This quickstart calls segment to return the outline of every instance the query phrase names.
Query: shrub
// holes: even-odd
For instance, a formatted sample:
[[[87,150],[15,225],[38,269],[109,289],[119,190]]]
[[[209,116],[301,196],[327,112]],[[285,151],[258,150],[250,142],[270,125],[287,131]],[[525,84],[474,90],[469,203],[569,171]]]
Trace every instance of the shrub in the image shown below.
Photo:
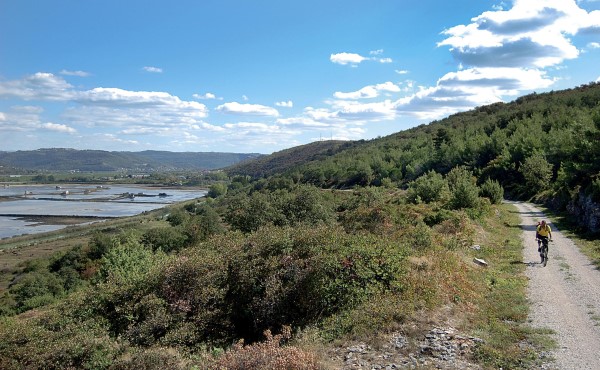
[[[14,369],[107,369],[122,350],[121,345],[106,336],[98,326],[91,322],[75,322],[62,312],[39,313],[35,317],[27,320],[17,319],[0,319],[0,368],[8,370]]]
[[[498,181],[492,180],[488,178],[481,186],[480,192],[482,197],[488,198],[492,204],[500,204],[504,197],[504,190]]]
[[[265,329],[285,325],[302,326],[317,322],[320,318],[356,305],[366,299],[375,292],[400,289],[403,272],[404,251],[397,246],[374,236],[348,235],[338,228],[301,226],[303,227],[281,229],[268,227],[250,235],[246,241],[231,247],[235,252],[228,264],[228,297],[232,312],[232,321],[237,331],[242,337],[257,339]]]
[[[112,370],[127,370],[134,369],[155,370],[159,370],[170,369],[168,370],[188,369],[192,368],[190,362],[182,357],[177,351],[171,348],[159,347],[148,348],[142,349],[118,360],[109,368]]]
[[[169,252],[179,250],[186,246],[188,238],[180,229],[171,227],[161,227],[147,230],[141,240],[144,245],[154,251],[161,250],[165,252]]]
[[[218,183],[211,185],[207,194],[208,197],[212,198],[216,198],[220,196],[225,195],[227,192],[227,187],[225,184],[221,183]]]
[[[230,309],[228,305],[236,302],[226,302],[227,289],[226,280],[228,268],[222,252],[206,248],[196,248],[185,253],[167,264],[160,273],[158,293],[168,306],[170,313],[177,317],[184,317],[183,322],[179,322],[173,326],[162,340],[163,344],[193,346],[200,342],[210,342],[223,344],[233,339],[233,331],[230,322]]]
[[[432,170],[418,178],[409,184],[408,196],[409,200],[415,203],[426,202],[424,203],[439,202],[445,202],[448,197],[448,184],[441,174],[440,174]]]
[[[209,369],[219,370],[223,369],[234,370],[260,369],[281,370],[317,370],[321,368],[318,363],[314,355],[295,347],[289,346],[285,347],[281,346],[281,341],[288,340],[291,336],[291,331],[289,327],[284,327],[283,333],[278,335],[273,336],[269,329],[264,332],[266,339],[264,342],[257,343],[245,346],[243,342],[239,342],[230,350],[217,359],[213,364],[208,365]]]
[[[241,194],[230,200],[225,216],[225,220],[231,225],[233,229],[247,233],[257,230],[268,223],[272,223],[283,217],[273,206],[265,194],[259,192],[255,192],[249,196]]]
[[[45,305],[54,301],[54,298],[59,296],[64,293],[63,281],[55,275],[47,271],[36,271],[23,275],[10,287],[9,291],[14,298],[16,305],[17,312],[23,312],[27,310]]]
[[[432,245],[432,235],[431,230],[424,222],[418,222],[414,227],[410,229],[407,239],[409,243],[411,248],[418,250],[424,250],[430,248]]]
[[[472,172],[462,167],[455,167],[447,175],[447,179],[451,194],[449,204],[452,209],[472,208],[477,205],[479,194],[479,190],[475,182]]]

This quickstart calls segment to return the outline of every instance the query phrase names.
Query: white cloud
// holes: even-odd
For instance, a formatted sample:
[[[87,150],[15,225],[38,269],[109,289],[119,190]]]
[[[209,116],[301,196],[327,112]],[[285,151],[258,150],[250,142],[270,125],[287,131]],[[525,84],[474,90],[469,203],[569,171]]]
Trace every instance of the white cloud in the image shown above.
[[[78,71],[74,71],[64,70],[64,69],[60,71],[60,74],[68,76],[85,77],[91,76],[90,75],[90,73],[84,71],[76,70]]]
[[[372,85],[364,87],[357,91],[345,93],[343,92],[335,92],[334,96],[339,99],[355,99],[374,98],[379,96],[381,91],[394,92],[400,92],[400,88],[393,83],[389,81],[381,84]]]
[[[600,43],[598,42],[591,42],[587,44],[588,48],[592,49],[596,49],[600,48]]]
[[[102,140],[108,142],[131,145],[136,145],[140,144],[139,141],[135,140],[124,140],[113,134],[108,133],[105,133],[101,134],[94,135],[96,136]]]
[[[49,122],[41,125],[42,128],[51,131],[53,131],[65,133],[76,133],[75,129],[63,124],[57,124]]]
[[[193,101],[183,101],[178,97],[165,92],[141,91],[133,91],[116,88],[95,88],[79,94],[77,101],[87,105],[104,105],[114,107],[120,106],[144,108],[145,107],[155,107],[159,109],[169,107],[186,111],[194,111],[200,117],[206,116],[206,106],[200,103]]]
[[[350,53],[342,52],[344,53],[331,54],[330,57],[330,61],[337,64],[345,65],[349,64],[354,65],[360,64],[362,61],[370,59],[354,53]]]
[[[410,73],[409,72],[408,70],[395,70],[396,73],[401,75],[406,74]]]
[[[212,93],[208,92],[204,94],[193,94],[192,97],[196,99],[203,100],[208,100],[217,99],[216,95]],[[222,98],[217,98],[220,100],[222,100]]]
[[[543,89],[550,86],[556,81],[548,77],[544,71],[536,69],[512,68],[481,68],[477,69],[468,69],[450,73],[440,78],[436,86],[429,88],[422,88],[419,92],[395,102],[395,110],[400,114],[415,116],[421,119],[437,119],[461,111],[467,110],[479,106],[501,101],[503,96],[514,96],[525,90]]]
[[[73,90],[73,86],[68,83],[62,78],[49,73],[38,72],[32,75],[27,76],[21,80],[5,81],[0,82],[0,98],[16,98],[26,100],[66,101],[73,98],[76,94]]]
[[[0,82],[0,97],[19,98],[23,100],[58,101],[72,104],[59,116],[63,123],[42,122],[43,109],[35,106],[18,106],[5,113],[6,120],[1,125],[1,130],[24,131],[32,131],[40,128],[56,132],[71,133],[78,131],[74,126],[95,127],[123,127],[140,132],[149,127],[158,130],[163,129],[163,133],[171,130],[181,132],[185,130],[203,129],[216,131],[218,129],[206,125],[203,120],[209,112],[205,105],[195,101],[184,101],[178,97],[165,92],[145,91],[132,91],[116,88],[96,88],[88,90],[78,90],[61,78],[48,73],[36,73],[21,80]]]
[[[277,124],[269,124],[253,122],[239,122],[237,123],[228,123],[223,126],[228,130],[224,137],[228,144],[235,143],[243,143],[244,145],[259,146],[278,146],[299,145],[291,138],[302,132],[290,127],[283,127]]]
[[[36,106],[13,106],[7,113],[0,112],[0,131],[34,132],[41,129],[51,131],[71,134],[76,132],[75,129],[64,124],[59,124],[48,122],[42,123],[40,116],[44,112],[43,108]]]
[[[276,106],[283,107],[292,108],[293,106],[293,102],[290,100],[286,101],[276,102],[275,104]]]
[[[216,110],[223,113],[243,115],[270,116],[275,117],[279,116],[279,112],[274,108],[262,105],[254,104],[243,104],[236,102],[230,102],[218,106]]]
[[[158,67],[149,66],[145,66],[144,68],[143,66],[143,70],[150,73],[163,73],[163,69]]]
[[[344,52],[330,55],[330,61],[337,64],[344,65],[350,65],[355,67],[364,61],[376,61],[380,63],[391,63],[394,61],[388,57],[383,58],[378,56],[383,53],[383,49],[379,49],[381,50],[370,51],[369,55],[373,55],[373,57],[366,57],[359,54],[354,53],[350,53]]]
[[[328,102],[335,113],[335,117],[347,123],[350,122],[361,124],[371,121],[389,120],[396,117],[396,113],[394,109],[394,105],[389,99],[381,102],[365,103],[361,103],[354,101],[336,100]]]
[[[440,42],[437,46],[450,46],[451,53],[460,63],[468,67],[507,67],[540,68],[559,65],[563,60],[578,58],[579,52],[568,37],[584,30],[600,30],[600,11],[594,11],[589,13],[579,7],[574,0],[516,0],[512,8],[508,10],[488,11],[472,19],[473,22],[467,25],[458,25],[442,32],[447,38]]]

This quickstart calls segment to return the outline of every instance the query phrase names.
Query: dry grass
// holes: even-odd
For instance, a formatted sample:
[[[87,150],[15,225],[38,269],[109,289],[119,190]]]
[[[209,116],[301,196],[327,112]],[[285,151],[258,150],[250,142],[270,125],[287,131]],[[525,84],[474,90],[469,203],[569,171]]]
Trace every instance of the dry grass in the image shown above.
[[[260,370],[316,370],[321,369],[314,355],[297,347],[289,346],[282,346],[282,342],[289,340],[291,337],[291,331],[290,327],[283,327],[283,333],[273,336],[269,330],[265,331],[266,340],[261,342],[250,345],[244,345],[241,340],[228,351],[217,359],[213,364],[207,365],[210,370],[245,370],[249,369]]]

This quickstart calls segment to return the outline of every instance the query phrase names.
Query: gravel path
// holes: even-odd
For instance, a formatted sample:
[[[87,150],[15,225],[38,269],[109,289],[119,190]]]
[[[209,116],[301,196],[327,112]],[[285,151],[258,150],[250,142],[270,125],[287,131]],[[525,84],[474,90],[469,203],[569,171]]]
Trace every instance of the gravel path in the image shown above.
[[[546,267],[541,266],[535,238],[535,225],[545,217],[543,213],[532,205],[525,203],[514,203],[520,213],[523,231],[524,261],[528,266],[526,274],[529,279],[528,294],[531,304],[530,320],[533,327],[551,329],[556,333],[554,337],[558,344],[558,349],[551,354],[557,361],[544,368],[571,369],[600,369],[600,271],[578,249],[571,240],[567,238],[550,222],[554,242],[549,243],[549,260]]]

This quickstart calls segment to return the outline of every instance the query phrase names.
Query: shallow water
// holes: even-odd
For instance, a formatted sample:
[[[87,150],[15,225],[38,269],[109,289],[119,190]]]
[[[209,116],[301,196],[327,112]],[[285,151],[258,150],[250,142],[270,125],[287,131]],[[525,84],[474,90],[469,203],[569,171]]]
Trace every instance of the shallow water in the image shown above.
[[[65,225],[50,225],[31,222],[21,218],[28,216],[43,216],[116,217],[131,216],[166,206],[166,205],[202,197],[207,193],[203,190],[184,190],[146,187],[126,185],[113,185],[101,188],[95,185],[50,186],[46,185],[11,185],[5,188],[0,185],[0,196],[10,200],[0,201],[0,238],[51,231],[65,227]],[[166,196],[159,196],[160,193],[166,193]],[[90,220],[82,220],[83,223]]]

